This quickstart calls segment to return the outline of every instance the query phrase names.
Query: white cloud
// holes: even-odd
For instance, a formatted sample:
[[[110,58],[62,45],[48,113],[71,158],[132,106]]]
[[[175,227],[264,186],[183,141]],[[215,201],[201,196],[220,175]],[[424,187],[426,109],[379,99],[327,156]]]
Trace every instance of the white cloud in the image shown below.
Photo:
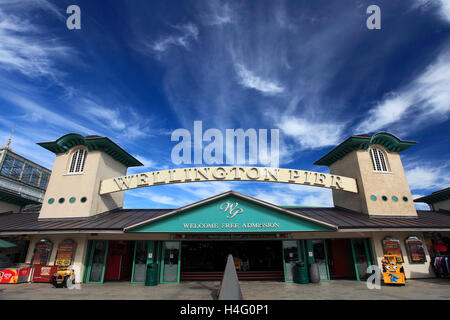
[[[171,46],[180,46],[189,49],[189,43],[193,40],[197,40],[199,32],[197,26],[192,23],[188,23],[183,25],[176,25],[172,27],[177,29],[180,34],[163,37],[154,42],[149,46],[152,50],[160,53],[165,51]]]
[[[80,97],[76,102],[77,107],[73,109],[80,115],[93,122],[106,130],[111,130],[117,137],[124,137],[128,139],[134,139],[146,137],[150,134],[147,125],[150,119],[145,119],[139,116],[140,115],[131,108],[125,107],[106,107],[96,102],[89,98],[84,97]]]
[[[450,50],[448,47],[439,57],[436,62],[428,67],[426,71],[422,74],[409,85],[402,90],[396,93],[390,93],[372,109],[369,112],[366,119],[356,127],[354,131],[358,133],[365,132],[374,132],[381,129],[385,129],[389,126],[398,124],[402,125],[404,131],[410,131],[417,127],[418,124],[428,125],[435,122],[429,120],[444,121],[448,118],[450,111]],[[412,114],[414,114],[414,126],[410,122],[405,126],[405,119]]]
[[[293,137],[300,145],[302,149],[313,149],[338,144],[342,139],[342,135],[345,125],[343,124],[323,121],[319,122],[313,122],[303,118],[297,118],[293,116],[288,117],[284,117],[279,124],[280,129],[287,135]]]
[[[209,12],[205,14],[203,20],[205,25],[211,25],[215,26],[218,25],[222,25],[232,23],[233,19],[232,18],[233,13],[228,2],[223,4],[217,1],[208,1],[203,5],[206,5]]]
[[[10,92],[6,92],[0,91],[0,96],[4,99],[8,101],[13,105],[18,107],[27,112],[27,116],[26,119],[29,120],[32,118],[41,122],[45,122],[52,126],[59,127],[65,130],[74,130],[77,132],[84,134],[99,134],[97,130],[92,129],[79,124],[71,118],[52,111],[47,108],[19,95]]]
[[[447,21],[448,22],[450,22],[450,2],[447,0],[415,0],[412,5],[413,9],[418,8],[425,10],[431,7],[438,7],[441,18]]]
[[[333,207],[333,205],[331,190],[315,187],[286,184],[277,185],[273,183],[270,187],[269,191],[263,191],[257,190],[255,193],[248,193],[255,198],[282,206],[295,206],[318,207]]]
[[[448,187],[450,184],[450,177],[448,174],[448,167],[438,167],[422,165],[413,165],[406,169],[405,171],[409,185],[412,190],[439,190]]]
[[[35,23],[25,20],[21,17],[13,13],[7,13],[0,8],[0,68],[9,71],[17,71],[31,78],[46,77],[56,80],[62,73],[56,66],[56,60],[62,58],[73,55],[73,50],[53,39],[46,37],[44,32],[37,27]]]
[[[270,95],[282,93],[284,89],[278,82],[265,79],[263,79],[259,76],[255,75],[252,71],[248,70],[244,65],[238,63],[234,65],[239,79],[239,83],[243,86],[249,88],[254,89],[263,93]]]

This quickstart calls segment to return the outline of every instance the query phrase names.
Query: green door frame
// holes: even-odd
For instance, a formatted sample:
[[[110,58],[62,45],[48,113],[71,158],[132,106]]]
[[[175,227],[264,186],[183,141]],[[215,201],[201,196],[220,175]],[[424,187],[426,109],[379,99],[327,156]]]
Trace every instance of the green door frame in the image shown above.
[[[83,280],[82,283],[86,283],[88,273],[87,271],[89,266],[90,252],[91,254],[93,240],[87,240],[87,249],[85,253],[84,266]]]
[[[300,241],[304,241],[302,240],[281,240],[281,246],[282,254],[283,266],[284,282],[288,283],[292,283],[295,281],[291,280],[286,280],[286,267],[284,251],[284,241],[296,241],[297,249],[297,253],[298,257],[297,261],[304,261],[304,254],[302,254],[300,247]]]
[[[323,280],[321,278],[320,282],[330,282],[330,278],[328,262],[328,258],[326,240],[328,239],[308,239],[307,241],[306,239],[307,245],[307,250],[308,252],[312,252],[313,254],[310,258],[308,253],[309,264],[314,263],[315,263],[314,253],[312,243],[313,240],[319,240],[323,241],[324,247],[325,261],[327,273],[327,279]]]
[[[352,254],[353,258],[353,263],[357,281],[364,281],[360,279],[358,270],[354,246],[354,242],[357,240],[361,240],[361,238],[352,238],[354,239],[350,239],[351,243]],[[369,240],[366,238],[362,238],[365,252],[368,266],[371,266],[372,264],[372,259],[369,253],[367,241]]]
[[[135,240],[134,252],[133,257],[133,265],[132,270],[131,283],[134,284],[143,284],[146,282],[144,281],[134,281],[135,263],[136,254],[138,242],[141,241],[146,242],[147,246],[146,263],[145,270],[146,270],[149,263],[152,263],[153,257],[151,261],[148,257],[150,252],[151,253],[153,254],[153,245],[154,241],[152,240]]]
[[[160,258],[161,264],[160,262],[161,267],[160,278],[160,282],[158,282],[162,284],[173,283],[180,283],[181,255],[181,250],[182,246],[181,245],[181,241],[164,241],[163,240],[161,248],[162,247]],[[178,242],[179,244],[178,258],[177,271],[177,281],[173,282],[167,282],[163,280],[164,274],[164,259],[166,242]]]
[[[109,241],[110,240],[93,240],[92,245],[92,247],[90,255],[89,262],[87,270],[86,283],[103,283],[104,281],[105,268],[107,260],[108,255]],[[95,244],[99,241],[104,241],[106,245],[104,257],[103,268],[102,272],[101,281],[91,281],[89,280],[92,264],[93,257],[95,250]]]

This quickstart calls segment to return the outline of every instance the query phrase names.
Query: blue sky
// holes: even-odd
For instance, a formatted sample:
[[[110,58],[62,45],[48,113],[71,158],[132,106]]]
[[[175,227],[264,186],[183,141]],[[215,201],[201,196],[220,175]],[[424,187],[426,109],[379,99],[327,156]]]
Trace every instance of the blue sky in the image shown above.
[[[450,184],[450,14],[450,1],[441,0],[381,1],[173,1],[123,0],[99,1],[1,0],[0,8],[0,143],[5,145],[12,127],[16,126],[12,146],[13,150],[49,168],[53,165],[54,155],[38,146],[35,142],[52,141],[69,132],[107,136],[143,162],[145,167],[130,169],[130,173],[172,168],[171,151],[175,143],[170,141],[170,133],[177,128],[192,129],[194,120],[202,120],[204,128],[280,129],[280,167],[328,172],[326,168],[311,164],[350,135],[388,131],[406,140],[419,141],[417,145],[403,152],[402,159],[414,197],[428,194]],[[282,205],[332,206],[331,192],[326,189],[281,184],[220,182],[163,186],[135,190],[125,193],[125,208],[178,207],[230,189]],[[81,30],[67,30],[65,9],[74,3],[81,8]],[[381,7],[381,30],[368,30],[366,8],[373,3]]]

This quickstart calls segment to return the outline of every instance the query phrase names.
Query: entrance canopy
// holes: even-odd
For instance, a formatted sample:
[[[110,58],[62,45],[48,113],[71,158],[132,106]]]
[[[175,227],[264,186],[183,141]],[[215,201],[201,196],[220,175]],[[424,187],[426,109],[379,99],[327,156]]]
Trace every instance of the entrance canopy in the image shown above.
[[[318,231],[335,231],[337,226],[305,216],[263,201],[249,197],[233,191],[230,191],[162,215],[157,218],[146,221],[127,227],[124,232],[150,232],[205,233],[218,232],[222,233],[275,232]]]

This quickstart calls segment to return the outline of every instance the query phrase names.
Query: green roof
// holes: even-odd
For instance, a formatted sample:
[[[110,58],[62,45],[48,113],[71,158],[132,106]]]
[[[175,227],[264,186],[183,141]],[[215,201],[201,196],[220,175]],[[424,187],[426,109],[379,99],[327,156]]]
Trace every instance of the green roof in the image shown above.
[[[444,201],[450,199],[450,188],[446,188],[432,193],[432,194],[414,200],[414,202],[423,202],[428,204],[432,204],[438,202]]]
[[[401,140],[392,134],[385,132],[381,132],[373,135],[374,136],[360,135],[351,136],[314,163],[317,165],[324,165],[329,166],[353,151],[358,150],[367,150],[370,145],[376,144],[381,145],[390,152],[400,152],[418,143],[417,142]]]
[[[61,137],[55,141],[38,143],[37,144],[50,151],[56,154],[64,153],[66,152],[75,146],[82,145],[87,147],[89,151],[99,150],[104,152],[127,167],[139,166],[143,166],[143,164],[108,138],[99,136],[87,136],[85,137],[79,134],[71,133]]]

